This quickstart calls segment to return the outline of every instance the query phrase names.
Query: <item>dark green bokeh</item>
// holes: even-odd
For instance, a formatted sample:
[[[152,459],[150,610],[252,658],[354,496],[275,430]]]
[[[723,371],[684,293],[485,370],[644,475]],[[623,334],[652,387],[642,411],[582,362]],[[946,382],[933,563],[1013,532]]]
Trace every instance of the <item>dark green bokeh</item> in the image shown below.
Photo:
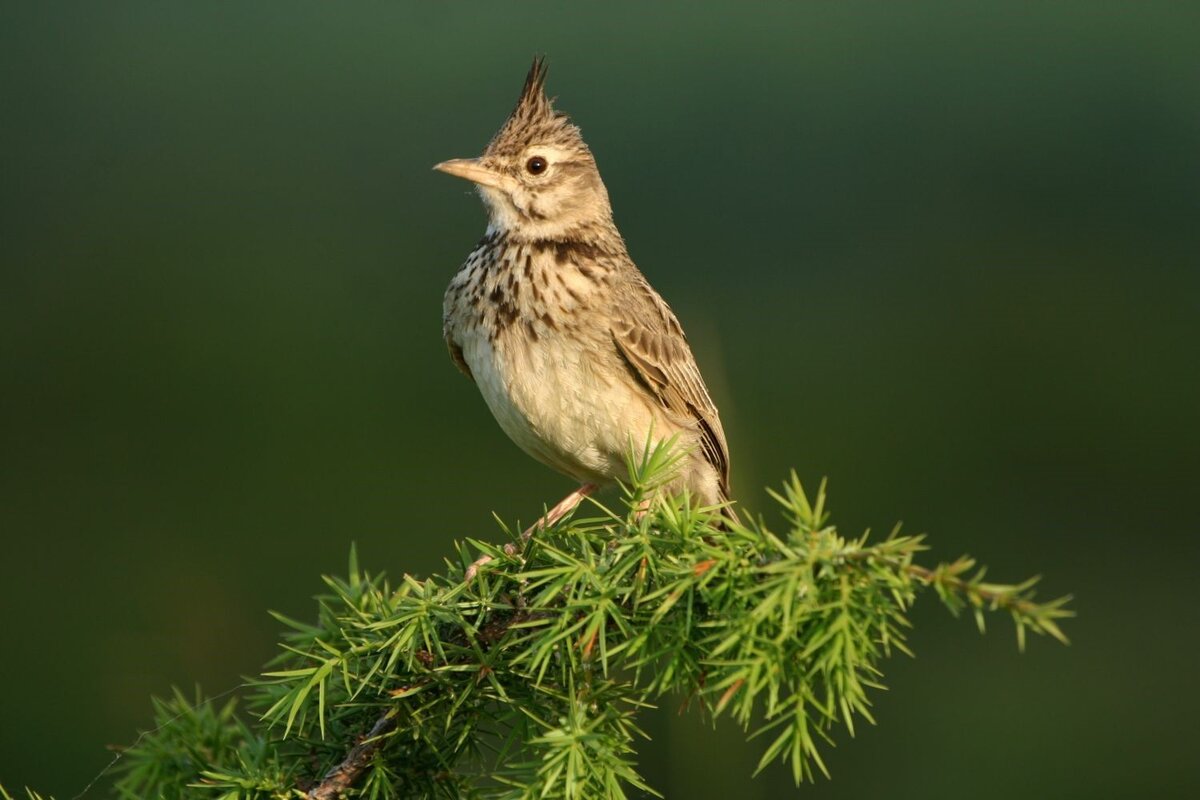
[[[550,89],[581,124],[598,158],[632,254],[683,319],[726,421],[739,493],[749,508],[768,508],[761,489],[795,466],[810,483],[830,475],[835,516],[848,532],[901,519],[932,536],[936,558],[975,553],[1003,580],[1044,571],[1046,592],[1078,595],[1070,649],[1039,639],[1020,657],[1002,619],[985,638],[928,602],[917,609],[916,660],[893,660],[873,727],[829,753],[834,780],[793,791],[783,768],[749,780],[759,748],[669,709],[648,718],[643,772],[670,797],[1175,797],[1196,797],[1196,525],[1191,493],[1200,471],[1200,16],[1191,4],[673,5],[6,4],[0,14],[2,201],[0,220],[0,526],[3,536],[0,781],[72,797],[149,717],[148,697],[176,684],[224,691],[271,656],[276,628],[265,608],[306,617],[319,573],[340,570],[352,539],[368,565],[394,573],[434,571],[455,537],[492,535],[491,511],[528,520],[570,484],[522,455],[494,425],[474,388],[449,365],[440,336],[441,291],[484,225],[469,187],[429,170],[439,159],[476,154],[508,113],[533,52],[550,54]]]

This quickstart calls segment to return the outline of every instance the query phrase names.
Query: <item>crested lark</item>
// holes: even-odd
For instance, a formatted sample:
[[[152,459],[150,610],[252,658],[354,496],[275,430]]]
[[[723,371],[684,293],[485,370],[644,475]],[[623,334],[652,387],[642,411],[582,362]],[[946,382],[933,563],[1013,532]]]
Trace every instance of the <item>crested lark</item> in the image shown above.
[[[687,452],[668,490],[688,489],[697,501],[710,506],[729,499],[729,461],[723,429],[677,318],[632,261],[614,223],[608,195],[592,155],[577,126],[553,107],[543,90],[546,68],[538,58],[529,72],[515,109],[479,158],[444,161],[434,169],[474,182],[489,214],[488,230],[450,283],[444,299],[444,333],[454,364],[477,384],[489,408],[506,434],[532,457],[581,482],[582,486],[549,511],[539,524],[553,524],[599,486],[624,477],[629,449],[674,436]]]

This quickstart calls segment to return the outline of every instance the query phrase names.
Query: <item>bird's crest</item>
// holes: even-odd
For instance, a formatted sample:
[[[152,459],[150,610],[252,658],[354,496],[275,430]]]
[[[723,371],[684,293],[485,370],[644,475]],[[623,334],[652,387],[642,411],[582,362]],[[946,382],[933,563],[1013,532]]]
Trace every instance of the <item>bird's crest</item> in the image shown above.
[[[545,57],[535,57],[526,78],[516,106],[503,126],[492,139],[485,151],[489,155],[502,155],[516,153],[532,144],[549,144],[587,150],[578,127],[574,125],[566,114],[553,108],[552,99],[545,94],[544,85],[547,72]]]
[[[517,110],[527,106],[533,111],[544,113],[552,113],[550,106],[550,101],[545,95],[544,86],[548,68],[546,63],[545,56],[535,56],[527,76],[517,106]]]

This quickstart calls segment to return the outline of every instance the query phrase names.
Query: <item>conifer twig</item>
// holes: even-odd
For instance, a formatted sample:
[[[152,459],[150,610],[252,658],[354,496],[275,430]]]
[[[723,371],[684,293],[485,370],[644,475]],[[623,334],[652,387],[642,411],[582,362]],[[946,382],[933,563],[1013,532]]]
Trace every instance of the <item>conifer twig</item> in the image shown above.
[[[373,759],[378,751],[386,742],[386,736],[396,729],[396,709],[390,709],[377,720],[368,734],[350,750],[344,759],[327,773],[319,784],[306,793],[307,800],[335,800],[356,783]]]
[[[1065,608],[1072,598],[1068,595],[1046,602],[1039,602],[1033,599],[1033,588],[1041,579],[1035,576],[1019,584],[1012,585],[983,583],[985,569],[981,568],[971,578],[962,578],[962,574],[974,568],[976,561],[968,557],[962,557],[954,562],[939,564],[934,570],[912,563],[904,564],[905,572],[924,585],[933,587],[950,610],[956,614],[963,603],[953,595],[965,597],[968,604],[973,607],[977,623],[982,633],[984,629],[983,608],[987,606],[994,610],[1008,611],[1013,617],[1016,627],[1019,649],[1024,651],[1026,627],[1048,634],[1064,644],[1069,644],[1069,640],[1055,620],[1073,617],[1075,612]]]
[[[760,770],[775,761],[789,765],[797,784],[828,773],[821,752],[839,726],[852,736],[858,719],[873,723],[871,696],[880,686],[882,660],[894,651],[906,652],[907,611],[921,589],[930,588],[953,613],[969,608],[981,625],[988,610],[1011,616],[1022,644],[1026,629],[1064,639],[1056,621],[1072,615],[1065,600],[1035,601],[1033,580],[1012,585],[984,582],[984,571],[966,557],[930,568],[913,563],[925,546],[921,536],[845,537],[827,522],[824,486],[810,499],[794,475],[775,496],[789,525],[775,533],[760,519],[730,523],[682,498],[663,498],[655,487],[670,454],[660,448],[632,466],[623,515],[600,507],[600,516],[569,519],[526,541],[513,531],[507,546],[469,539],[442,573],[422,580],[406,574],[394,587],[384,576],[360,570],[353,549],[347,577],[326,577],[315,624],[274,615],[290,630],[251,698],[252,724],[236,714],[232,703],[220,709],[181,698],[159,705],[164,724],[127,751],[117,789],[122,800],[210,797],[347,798],[415,797],[565,800],[618,800],[630,789],[652,792],[636,770],[637,714],[666,696],[695,698],[715,716],[729,715],[761,748]]]

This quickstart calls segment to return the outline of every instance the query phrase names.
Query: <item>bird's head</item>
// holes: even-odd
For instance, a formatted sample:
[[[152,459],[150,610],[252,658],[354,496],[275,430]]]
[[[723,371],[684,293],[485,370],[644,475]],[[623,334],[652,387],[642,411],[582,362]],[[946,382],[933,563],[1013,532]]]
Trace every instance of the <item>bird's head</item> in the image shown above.
[[[472,181],[476,186],[488,209],[491,229],[533,238],[550,239],[569,237],[573,231],[597,225],[612,224],[611,206],[594,159],[577,126],[564,114],[554,109],[543,88],[546,72],[544,59],[534,59],[515,109],[479,158],[449,160],[436,165],[434,169]]]

